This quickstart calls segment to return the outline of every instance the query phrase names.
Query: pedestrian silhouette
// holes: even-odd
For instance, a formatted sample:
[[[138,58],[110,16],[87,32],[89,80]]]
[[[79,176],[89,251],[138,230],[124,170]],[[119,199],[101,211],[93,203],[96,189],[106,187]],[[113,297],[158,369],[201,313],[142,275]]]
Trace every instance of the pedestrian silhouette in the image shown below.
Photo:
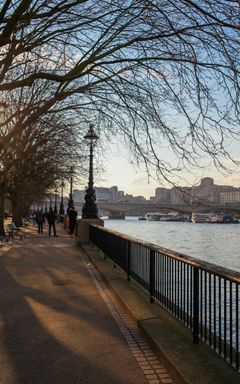
[[[74,232],[75,227],[78,214],[78,213],[75,209],[74,207],[71,207],[68,214],[69,216],[69,226],[70,234],[73,234]]]
[[[53,228],[54,236],[57,236],[56,231],[55,223],[56,219],[56,215],[50,206],[49,213],[47,215],[47,219],[49,227],[49,238],[51,235],[51,228]]]
[[[43,213],[40,209],[40,211],[38,211],[36,216],[36,220],[38,227],[38,234],[42,234],[43,232],[43,225],[45,222],[45,218]]]

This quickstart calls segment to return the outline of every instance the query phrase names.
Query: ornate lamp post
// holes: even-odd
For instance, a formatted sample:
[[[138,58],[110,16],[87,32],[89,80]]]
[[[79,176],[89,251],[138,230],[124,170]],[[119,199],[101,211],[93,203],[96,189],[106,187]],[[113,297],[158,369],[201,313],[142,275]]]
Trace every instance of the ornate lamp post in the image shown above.
[[[70,191],[69,195],[68,206],[67,213],[69,212],[70,208],[74,206],[73,197],[72,191],[73,181],[73,167],[71,167],[70,170]]]
[[[54,194],[55,200],[54,209],[54,213],[57,214],[57,194],[58,190],[56,188],[54,192],[56,193]]]
[[[64,183],[62,179],[61,188],[61,199],[59,213],[60,215],[64,215],[65,211],[64,210],[63,195],[63,193]]]
[[[94,131],[94,125],[90,123],[89,129],[87,133],[84,137],[89,143],[90,147],[89,166],[89,176],[88,187],[86,190],[85,198],[85,202],[82,209],[82,218],[85,219],[97,219],[98,217],[98,210],[96,202],[96,196],[95,191],[93,187],[93,148],[95,143],[99,137],[98,137]]]

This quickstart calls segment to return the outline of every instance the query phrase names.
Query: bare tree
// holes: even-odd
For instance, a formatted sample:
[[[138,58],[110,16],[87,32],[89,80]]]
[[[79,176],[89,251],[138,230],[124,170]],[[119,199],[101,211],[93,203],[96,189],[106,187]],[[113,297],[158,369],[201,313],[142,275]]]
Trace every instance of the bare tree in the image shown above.
[[[239,140],[239,2],[220,0],[122,0],[48,1],[41,0],[36,2],[19,0],[15,2],[5,1],[0,14],[1,28],[0,76],[1,106],[3,112],[9,107],[5,100],[6,91],[32,86],[41,79],[46,85],[47,97],[33,105],[24,121],[1,139],[0,144],[3,148],[8,145],[12,137],[45,114],[54,113],[55,109],[73,109],[82,121],[97,120],[102,124],[103,136],[116,135],[129,143],[136,162],[143,162],[150,173],[153,166],[157,170],[158,176],[169,180],[173,173],[187,166],[199,166],[201,157],[210,156],[218,168],[225,169],[224,159],[234,160],[228,150],[229,140]],[[175,154],[178,164],[173,164],[163,159],[160,148],[164,145]],[[1,122],[3,127],[14,117],[10,112]]]
[[[83,166],[87,158],[81,153],[83,152],[82,145],[78,138],[75,123],[67,114],[60,113],[56,113],[46,116],[42,116],[39,120],[18,131],[16,135],[12,135],[8,145],[3,147],[0,153],[1,175],[1,189],[0,204],[1,208],[0,217],[0,233],[3,234],[3,204],[6,194],[10,195],[12,205],[14,221],[19,222],[19,220],[30,206],[32,202],[40,199],[49,189],[54,188],[59,181],[68,178],[70,167],[74,164],[76,170]],[[24,123],[27,116],[33,105],[37,103],[39,99],[45,91],[45,87],[38,84],[28,90],[24,89],[8,93],[8,103],[11,107],[10,114],[10,119],[1,131],[1,138],[8,134],[17,127]]]

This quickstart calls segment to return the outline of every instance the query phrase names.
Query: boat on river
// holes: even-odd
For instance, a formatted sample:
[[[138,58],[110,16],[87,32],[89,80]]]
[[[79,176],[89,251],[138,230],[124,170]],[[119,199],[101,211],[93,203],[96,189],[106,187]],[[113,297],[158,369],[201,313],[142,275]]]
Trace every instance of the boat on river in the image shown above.
[[[192,217],[191,219],[192,223],[199,223],[218,224],[239,224],[239,220],[235,220],[231,215],[223,214],[219,214],[217,215],[213,213],[200,213],[194,212],[193,214],[192,212]]]
[[[160,221],[160,216],[161,218],[162,214],[158,212],[149,212],[145,214],[145,217],[147,221]]]
[[[202,213],[194,212],[193,211],[191,220],[193,224],[198,223],[209,223],[210,218],[215,215],[212,213]]]
[[[165,214],[161,215],[160,220],[160,221],[175,222],[184,222],[188,220],[188,216],[186,215],[182,215],[177,212],[172,212]]]
[[[146,213],[144,217],[141,217],[137,218],[140,220],[155,221],[165,221],[170,222],[175,221],[173,222],[185,221],[189,221],[189,220],[188,216],[180,215],[176,212],[166,213],[168,214],[157,212],[148,212],[150,213]]]
[[[239,220],[233,219],[235,218],[230,215],[224,214],[220,215],[215,215],[210,217],[209,222],[211,224],[239,224]]]
[[[145,221],[146,219],[146,217],[145,216],[142,216],[138,217],[138,221],[139,220]]]

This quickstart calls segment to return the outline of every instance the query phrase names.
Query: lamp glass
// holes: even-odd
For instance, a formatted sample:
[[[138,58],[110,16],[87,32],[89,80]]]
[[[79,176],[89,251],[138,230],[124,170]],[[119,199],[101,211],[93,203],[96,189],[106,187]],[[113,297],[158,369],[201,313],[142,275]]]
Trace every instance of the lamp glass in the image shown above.
[[[99,137],[94,131],[94,125],[92,124],[90,124],[89,129],[87,133],[84,137],[84,139],[85,139],[90,143],[88,144],[93,144]]]

